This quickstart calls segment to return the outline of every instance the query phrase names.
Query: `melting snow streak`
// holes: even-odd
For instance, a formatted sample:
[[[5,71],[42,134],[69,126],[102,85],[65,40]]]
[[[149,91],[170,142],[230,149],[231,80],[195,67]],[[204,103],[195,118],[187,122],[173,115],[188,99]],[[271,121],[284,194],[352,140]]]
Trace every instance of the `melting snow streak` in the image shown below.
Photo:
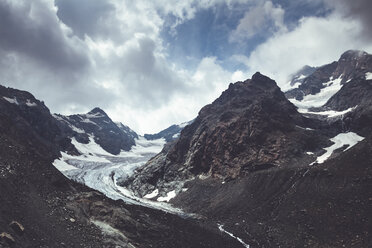
[[[227,231],[223,228],[223,225],[219,224],[218,223],[218,227],[220,231],[225,233],[227,234],[241,243],[244,247],[249,248],[250,246],[244,242],[241,238],[237,237],[233,234]]]

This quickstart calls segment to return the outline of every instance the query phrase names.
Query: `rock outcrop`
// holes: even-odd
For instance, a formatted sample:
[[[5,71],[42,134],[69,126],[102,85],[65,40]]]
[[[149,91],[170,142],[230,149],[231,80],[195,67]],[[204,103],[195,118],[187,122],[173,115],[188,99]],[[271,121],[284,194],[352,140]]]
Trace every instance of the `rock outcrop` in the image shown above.
[[[132,130],[121,123],[115,124],[103,110],[99,108],[95,108],[86,114],[80,114],[65,116],[56,114],[55,117],[60,123],[60,127],[64,132],[68,133],[68,137],[75,137],[78,142],[85,144],[89,143],[89,138],[92,137],[96,143],[100,145],[105,150],[110,153],[115,155],[119,154],[121,150],[129,151],[134,144],[135,146],[135,140],[139,136]]]

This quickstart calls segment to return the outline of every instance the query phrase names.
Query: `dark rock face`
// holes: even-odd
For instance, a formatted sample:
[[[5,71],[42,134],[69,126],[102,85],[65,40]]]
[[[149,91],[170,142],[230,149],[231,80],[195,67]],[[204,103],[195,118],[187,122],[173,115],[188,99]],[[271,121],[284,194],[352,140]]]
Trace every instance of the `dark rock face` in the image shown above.
[[[339,61],[319,68],[303,80],[302,96],[319,92],[331,78],[339,78],[343,83],[342,88],[323,106],[310,111],[343,111],[353,107],[353,111],[334,117],[322,116],[318,114],[299,114],[296,109],[277,88],[275,82],[257,73],[249,80],[233,84],[216,100],[202,109],[193,123],[183,129],[179,139],[170,144],[144,166],[125,185],[142,197],[157,188],[162,196],[174,189],[179,194],[170,202],[188,211],[197,213],[217,222],[224,223],[226,228],[252,247],[367,247],[370,242],[368,221],[367,217],[370,210],[371,181],[372,115],[372,80],[366,80],[366,72],[372,72],[369,55],[363,52],[349,51],[342,55]],[[330,158],[321,164],[312,164],[316,158],[324,153],[322,148],[331,146],[329,139],[341,133],[351,131],[366,138],[345,152],[345,146],[335,151]],[[290,98],[294,98],[293,92],[285,95]]]
[[[340,111],[352,108],[353,110],[340,118],[340,124],[344,131],[352,131],[360,133],[364,136],[368,136],[372,130],[372,80],[366,80],[360,77],[352,80],[346,84],[331,98],[328,101],[322,108],[319,108],[319,110],[333,110]]]
[[[365,78],[365,72],[372,72],[372,55],[362,51],[350,50],[341,55],[340,59],[336,62],[317,68],[314,72],[302,80],[301,85],[297,88],[284,93],[288,99],[294,98],[298,100],[302,100],[304,96],[311,94],[312,95],[319,93],[322,88],[326,87],[325,83],[329,82],[331,77],[334,79],[341,78],[341,84],[344,84],[350,80],[360,78]]]
[[[326,145],[328,139],[324,135],[306,129],[315,123],[298,113],[295,106],[287,100],[274,81],[260,74],[256,73],[250,80],[233,84],[217,99],[213,103],[202,108],[194,122],[182,130],[180,137],[168,150],[164,149],[160,154],[149,161],[147,165],[140,169],[137,176],[125,184],[142,196],[155,188],[162,189],[166,191],[175,186],[175,181],[182,182],[195,176],[203,174],[226,179],[226,180],[254,172],[271,168],[277,168],[284,165],[289,166],[294,165],[299,166],[309,159],[305,152],[320,152],[319,144]]]
[[[0,132],[5,133],[19,140],[23,140],[28,142],[29,147],[37,153],[44,155],[48,154],[48,156],[53,157],[57,155],[61,149],[68,151],[74,150],[69,140],[59,128],[58,123],[54,118],[52,118],[49,110],[43,103],[36,99],[30,93],[0,86],[0,117],[1,121],[0,126]]]
[[[293,86],[299,83],[302,84],[305,78],[314,73],[317,68],[306,65],[306,66],[303,67],[298,71],[292,75],[291,76],[290,85]]]
[[[135,146],[135,138],[139,138],[136,133],[128,127],[122,124],[115,124],[101,108],[95,108],[86,114],[80,114],[68,116],[55,115],[56,119],[60,121],[61,130],[62,129],[69,133],[69,137],[75,137],[78,142],[87,144],[89,141],[89,136],[93,136],[95,142],[108,152],[115,155],[119,154],[121,150],[129,151],[134,144]]]
[[[213,178],[191,181],[185,184],[188,190],[178,195],[172,202],[177,206],[181,206],[188,211],[198,213],[225,224],[226,229],[247,242],[253,247],[356,247],[361,248],[370,246],[370,225],[368,218],[371,207],[372,157],[372,140],[370,135],[363,141],[337,157],[319,166],[312,166],[305,168],[283,168],[279,170],[267,170],[258,172],[221,184],[221,181]]]

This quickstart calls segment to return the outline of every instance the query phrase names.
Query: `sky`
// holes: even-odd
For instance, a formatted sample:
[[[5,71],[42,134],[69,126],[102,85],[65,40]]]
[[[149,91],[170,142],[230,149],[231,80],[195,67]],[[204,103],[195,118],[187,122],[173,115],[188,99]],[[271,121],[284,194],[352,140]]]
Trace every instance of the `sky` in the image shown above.
[[[284,91],[290,75],[305,65],[318,66],[337,60],[344,51],[351,49],[364,50],[372,54],[372,2],[368,0],[273,0],[269,1],[261,0],[136,0],[0,0],[0,84],[10,87],[29,91],[46,104],[53,113],[70,114],[87,112],[95,107],[101,107],[114,120],[124,123],[140,134],[157,132],[173,124],[188,121],[196,117],[200,109],[214,100],[233,82],[247,80],[257,71],[273,78]]]

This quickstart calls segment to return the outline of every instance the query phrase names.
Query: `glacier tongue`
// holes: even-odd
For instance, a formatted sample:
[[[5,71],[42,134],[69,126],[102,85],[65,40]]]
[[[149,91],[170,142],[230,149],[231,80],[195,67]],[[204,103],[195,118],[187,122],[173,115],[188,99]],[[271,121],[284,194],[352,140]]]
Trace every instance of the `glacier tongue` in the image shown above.
[[[88,144],[84,144],[80,143],[73,138],[72,143],[81,154],[78,156],[72,156],[62,151],[62,157],[54,161],[53,165],[67,177],[71,179],[82,183],[103,193],[110,198],[116,200],[120,199],[130,204],[136,204],[159,209],[169,212],[184,215],[181,210],[173,207],[170,204],[162,202],[155,202],[147,199],[136,197],[128,190],[116,184],[117,178],[127,178],[134,174],[135,169],[143,165],[152,157],[161,151],[165,143],[165,139],[151,140],[146,140],[143,136],[136,140],[136,144],[129,152],[123,151],[117,155],[110,154],[105,151],[94,141],[94,137],[90,135]]]

